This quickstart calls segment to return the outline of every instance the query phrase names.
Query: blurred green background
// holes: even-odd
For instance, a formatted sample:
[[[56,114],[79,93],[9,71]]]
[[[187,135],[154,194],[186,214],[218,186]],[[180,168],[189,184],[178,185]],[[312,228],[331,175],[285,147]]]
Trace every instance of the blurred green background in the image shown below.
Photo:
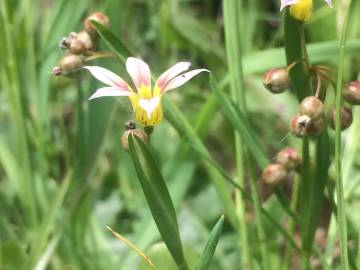
[[[161,256],[157,259],[160,238],[147,206],[129,156],[119,144],[125,122],[133,117],[127,100],[106,98],[88,102],[88,98],[100,84],[82,70],[74,78],[56,77],[50,72],[65,53],[58,48],[58,42],[72,31],[81,31],[83,19],[97,10],[109,15],[112,30],[133,53],[148,62],[155,77],[178,61],[192,61],[193,68],[208,68],[217,79],[222,89],[227,91],[229,81],[224,40],[222,1],[208,0],[166,0],[162,1],[130,0],[76,0],[0,0],[0,269],[137,269],[141,258],[105,229],[109,226],[130,240],[156,261],[167,257]],[[284,66],[282,15],[279,11],[279,1],[243,0],[241,42],[244,54],[243,65],[246,78],[246,96],[249,113],[256,134],[270,159],[284,146],[298,147],[300,142],[289,135],[288,121],[298,110],[296,97],[289,91],[281,95],[272,95],[262,87],[261,75],[270,68]],[[215,174],[205,168],[198,155],[189,145],[186,137],[166,119],[152,134],[151,146],[167,182],[178,213],[180,231],[189,258],[196,258],[202,249],[212,227],[226,208],[226,201],[218,190],[223,186],[230,195],[233,188]],[[224,117],[209,87],[208,75],[198,77],[167,96],[178,105],[214,157],[230,174],[234,171],[233,129]],[[336,67],[338,56],[338,19],[344,14],[336,2],[332,10],[319,1],[315,1],[316,11],[306,26],[310,57],[313,62]],[[343,172],[346,198],[348,203],[350,245],[356,246],[360,218],[358,207],[360,200],[360,168],[359,145],[360,111],[357,107],[354,111],[354,124],[343,134],[344,146]],[[240,248],[236,229],[227,216],[224,229],[211,269],[241,269],[239,260]],[[359,79],[360,51],[360,2],[356,0],[352,12],[345,69],[345,80]],[[267,228],[269,245],[273,247],[272,262],[277,266],[281,260],[281,239],[269,224]],[[128,79],[124,66],[115,58],[93,60],[92,64],[105,67]],[[267,188],[261,186],[263,203],[275,217],[281,217],[282,211]],[[260,256],[253,225],[253,210],[249,208],[247,214],[250,226],[249,235],[253,257]],[[324,230],[328,230],[329,216],[325,208],[322,225]],[[333,105],[333,93],[329,90],[328,106]],[[101,51],[110,51],[106,44],[101,41]]]

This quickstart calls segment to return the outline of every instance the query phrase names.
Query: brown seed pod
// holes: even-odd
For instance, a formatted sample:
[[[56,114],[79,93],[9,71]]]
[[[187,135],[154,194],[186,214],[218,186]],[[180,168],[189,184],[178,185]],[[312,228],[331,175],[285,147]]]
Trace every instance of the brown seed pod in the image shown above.
[[[287,178],[287,171],[285,167],[283,165],[279,164],[270,164],[263,170],[262,177],[265,183],[271,186],[275,186],[279,184]]]
[[[290,82],[288,72],[285,68],[271,68],[263,77],[263,84],[266,89],[275,94],[281,93],[283,92],[290,87]]]
[[[290,126],[292,132],[295,136],[300,137],[313,137],[319,135],[322,131],[324,127],[324,122],[323,118],[315,119],[317,120],[312,120],[309,116],[305,115],[296,115],[291,119]]]
[[[77,72],[83,65],[82,59],[77,55],[71,54],[62,58],[59,63],[59,68],[61,72],[62,75],[71,75]],[[58,70],[57,68],[56,71]],[[54,74],[54,69],[53,72]]]
[[[91,35],[92,36],[96,36],[97,34],[97,32],[93,25],[91,21],[95,21],[105,26],[109,26],[110,22],[109,19],[104,13],[100,12],[96,12],[87,17],[84,21],[84,25],[85,31]]]
[[[129,129],[125,131],[121,137],[121,144],[126,151],[129,151],[128,139],[129,135],[133,135],[138,137],[139,138],[146,144],[150,143],[149,142],[149,137],[143,130],[137,129]]]
[[[73,38],[72,40],[71,38],[69,49],[73,54],[82,54],[86,52],[86,49],[82,41],[77,38]]]
[[[344,130],[348,128],[352,123],[353,119],[353,115],[351,109],[346,107],[341,107],[341,130]],[[336,109],[335,107],[331,109],[328,114],[328,119],[330,127],[335,130]]]
[[[321,100],[314,96],[310,96],[308,97],[307,97],[301,102],[300,107],[300,114],[303,115],[307,115],[311,120],[315,120],[320,118],[323,116],[324,106]]]
[[[276,156],[276,163],[283,165],[287,170],[293,170],[298,168],[301,163],[301,158],[298,152],[295,148],[291,148],[289,147],[281,150]]]
[[[82,31],[77,34],[77,38],[83,45],[86,51],[96,51],[97,47],[97,41],[92,39],[90,35],[85,31]]]
[[[342,92],[343,94],[344,99],[348,102],[353,105],[360,105],[360,81],[351,81],[345,85]]]

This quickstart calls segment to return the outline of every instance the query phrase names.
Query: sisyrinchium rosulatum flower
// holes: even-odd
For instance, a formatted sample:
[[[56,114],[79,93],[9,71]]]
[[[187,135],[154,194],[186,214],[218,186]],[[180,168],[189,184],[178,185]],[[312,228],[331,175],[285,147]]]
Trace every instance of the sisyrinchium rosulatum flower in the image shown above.
[[[301,21],[305,21],[309,19],[312,13],[313,7],[313,0],[281,0],[281,4],[280,11],[282,11],[285,7],[290,6],[290,14],[296,19]],[[332,7],[332,0],[323,0],[331,7]]]
[[[160,123],[163,117],[163,112],[161,104],[161,99],[163,95],[169,91],[179,87],[201,72],[208,71],[207,69],[197,69],[187,72],[191,64],[188,62],[179,62],[160,75],[156,81],[154,88],[151,88],[151,75],[149,67],[145,62],[137,58],[129,57],[126,62],[126,69],[133,81],[135,88],[132,87],[116,74],[104,68],[96,66],[84,66],[85,69],[89,70],[94,77],[108,86],[97,89],[96,92],[88,99],[93,99],[101,97],[112,96],[124,96],[129,97],[134,113],[135,120],[145,126],[154,126]]]

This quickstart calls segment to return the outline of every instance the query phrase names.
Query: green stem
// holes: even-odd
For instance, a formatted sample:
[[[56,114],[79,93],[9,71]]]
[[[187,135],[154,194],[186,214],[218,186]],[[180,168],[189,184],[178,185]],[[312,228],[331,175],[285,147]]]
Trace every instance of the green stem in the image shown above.
[[[245,110],[245,103],[243,79],[242,62],[241,47],[239,43],[240,39],[239,22],[239,10],[236,1],[230,0],[223,1],[225,35],[226,45],[226,50],[231,81],[231,92],[233,100],[240,106],[242,110]],[[238,231],[240,240],[242,256],[241,257],[243,269],[248,269],[251,264],[249,253],[249,248],[247,228],[245,213],[245,201],[241,193],[236,189],[235,196],[236,210],[240,225]],[[244,169],[243,162],[243,149],[239,132],[235,132],[235,145],[236,167],[236,172],[239,186],[244,187],[244,177],[243,173]]]
[[[300,177],[297,176],[294,180],[290,205],[290,209],[294,212],[296,211],[296,207],[298,202],[300,182]],[[292,251],[292,247],[291,243],[287,242],[286,244],[285,253],[285,258],[282,269],[286,270],[290,269],[290,265],[292,256],[291,255]],[[295,232],[296,226],[296,222],[294,219],[290,219],[289,222],[289,232],[292,236]]]
[[[336,192],[338,216],[338,226],[340,242],[340,249],[341,265],[343,270],[348,270],[349,268],[348,254],[347,243],[347,225],[345,207],[345,203],[342,179],[342,175],[341,154],[341,113],[342,97],[341,93],[342,89],[343,71],[345,48],[347,36],[349,21],[350,10],[351,0],[343,2],[346,4],[345,10],[342,33],[341,32],[340,47],[338,65],[337,87],[336,96],[336,121],[335,125],[336,129],[335,142],[335,170],[336,186],[335,184]]]

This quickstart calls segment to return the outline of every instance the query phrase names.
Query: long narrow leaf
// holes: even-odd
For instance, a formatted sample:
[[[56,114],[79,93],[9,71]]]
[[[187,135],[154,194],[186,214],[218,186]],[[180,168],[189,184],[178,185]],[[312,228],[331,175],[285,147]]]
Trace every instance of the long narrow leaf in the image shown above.
[[[224,220],[224,216],[221,216],[219,220],[214,227],[212,231],[204,249],[200,256],[200,257],[195,267],[195,270],[207,270],[213,257],[222,231]]]
[[[152,155],[147,147],[140,139],[135,136],[129,136],[129,148],[133,163],[135,168],[146,199],[149,206],[155,222],[164,241],[175,261],[180,269],[188,269],[187,265],[185,261],[176,217],[175,209],[165,182],[157,165]]]

